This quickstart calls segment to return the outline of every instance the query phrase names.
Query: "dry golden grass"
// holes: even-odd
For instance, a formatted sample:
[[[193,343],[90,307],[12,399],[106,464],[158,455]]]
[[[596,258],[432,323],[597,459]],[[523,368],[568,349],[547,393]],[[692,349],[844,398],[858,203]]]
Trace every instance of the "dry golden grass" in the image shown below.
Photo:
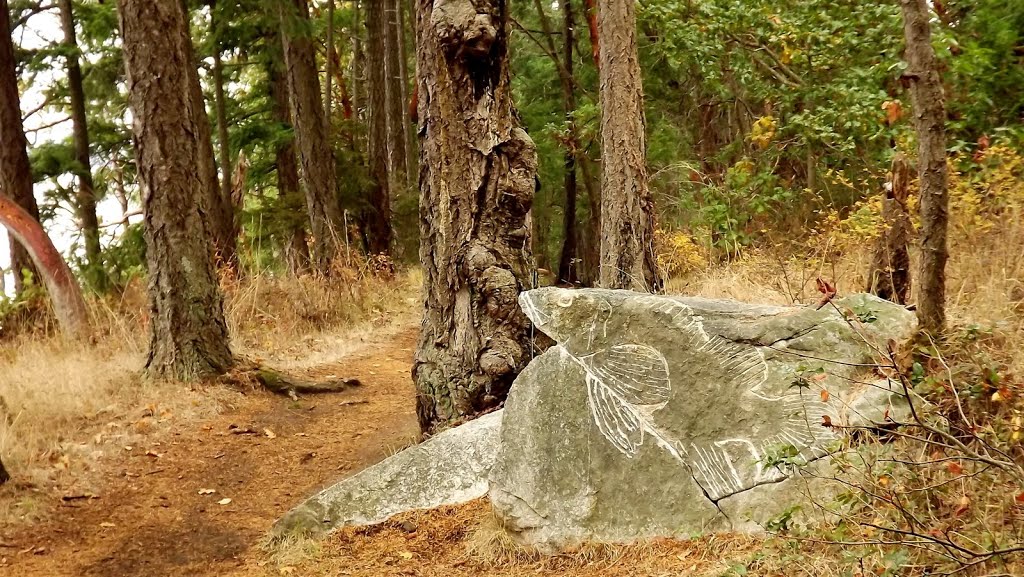
[[[32,500],[33,492],[89,493],[98,476],[93,474],[111,454],[142,443],[151,435],[214,413],[235,394],[221,387],[198,390],[181,384],[149,381],[141,376],[148,344],[144,286],[136,282],[117,298],[89,302],[95,334],[89,343],[69,342],[57,336],[24,335],[7,339],[0,354],[0,457],[16,479],[2,490],[24,498],[0,500],[0,520],[33,517],[38,511]],[[308,278],[288,279],[260,276],[244,281],[225,282],[225,308],[236,354],[266,360],[277,368],[292,369],[325,361],[351,350],[369,331],[394,330],[419,302],[419,276],[414,272],[390,279],[354,274],[325,281]]]

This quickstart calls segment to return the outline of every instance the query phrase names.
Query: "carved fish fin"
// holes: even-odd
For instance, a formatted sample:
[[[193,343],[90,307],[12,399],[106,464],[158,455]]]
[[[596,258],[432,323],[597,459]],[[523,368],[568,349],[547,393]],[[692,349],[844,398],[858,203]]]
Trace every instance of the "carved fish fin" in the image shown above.
[[[582,359],[589,375],[623,402],[637,406],[659,405],[668,401],[671,392],[668,363],[664,356],[654,348],[645,345],[626,344],[616,345]]]
[[[633,408],[628,405],[615,395],[612,390],[600,383],[593,374],[587,374],[586,383],[589,402],[595,422],[603,436],[621,452],[630,457],[635,456],[639,447],[643,443],[645,430],[643,421]]]

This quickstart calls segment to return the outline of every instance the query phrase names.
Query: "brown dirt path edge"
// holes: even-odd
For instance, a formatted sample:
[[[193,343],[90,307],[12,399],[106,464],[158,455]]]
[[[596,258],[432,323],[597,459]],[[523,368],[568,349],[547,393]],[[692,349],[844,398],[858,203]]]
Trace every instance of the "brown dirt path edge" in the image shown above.
[[[363,386],[340,393],[306,397],[296,401],[262,392],[247,393],[233,406],[210,420],[192,424],[161,441],[158,458],[135,451],[117,460],[99,498],[65,503],[47,521],[8,532],[1,530],[0,576],[35,577],[62,577],[209,576],[231,574],[255,565],[263,555],[257,547],[274,520],[315,490],[382,459],[415,440],[418,430],[414,407],[414,389],[409,372],[417,331],[412,326],[343,359],[319,368],[311,376],[337,375],[361,380]],[[256,430],[259,434],[231,434],[230,425]],[[199,494],[202,489],[215,489],[215,494]]]

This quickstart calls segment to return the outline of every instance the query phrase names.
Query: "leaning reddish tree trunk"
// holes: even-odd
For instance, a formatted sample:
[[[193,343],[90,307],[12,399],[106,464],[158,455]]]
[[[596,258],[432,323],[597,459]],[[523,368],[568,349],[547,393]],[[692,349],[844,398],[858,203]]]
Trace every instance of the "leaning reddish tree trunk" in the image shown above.
[[[220,291],[211,248],[213,237],[203,201],[212,194],[206,187],[217,187],[195,169],[203,152],[197,138],[197,119],[206,116],[193,97],[190,77],[195,71],[188,28],[180,5],[176,2],[144,0],[118,0],[137,162],[143,207],[149,285],[150,347],[146,368],[149,374],[162,379],[193,380],[222,373],[233,365]]]
[[[88,327],[88,317],[85,303],[79,286],[64,259],[56,249],[38,221],[6,195],[0,194],[0,225],[4,226],[12,237],[27,251],[40,274],[50,296],[61,329],[67,336],[76,337],[86,334]]]
[[[598,0],[598,26],[603,44],[600,51],[600,84],[602,153],[600,285],[605,288],[657,291],[661,286],[653,247],[654,229],[654,208],[648,184],[642,81],[637,50],[634,0]]]
[[[533,259],[528,216],[534,194],[537,163],[535,144],[519,125],[511,99],[508,64],[507,0],[419,0],[417,15],[417,55],[420,150],[420,260],[424,273],[425,311],[412,374],[417,388],[417,411],[422,430],[439,429],[457,418],[494,408],[503,401],[516,375],[529,360],[531,347],[529,323],[517,304],[518,293],[528,288]]]
[[[947,238],[948,204],[944,97],[935,53],[931,41],[929,2],[925,0],[901,0],[906,42],[905,58],[908,64],[904,77],[910,84],[918,142],[918,167],[920,187],[921,259],[919,280],[918,317],[921,328],[933,334],[941,333],[945,324],[945,268],[948,257]]]

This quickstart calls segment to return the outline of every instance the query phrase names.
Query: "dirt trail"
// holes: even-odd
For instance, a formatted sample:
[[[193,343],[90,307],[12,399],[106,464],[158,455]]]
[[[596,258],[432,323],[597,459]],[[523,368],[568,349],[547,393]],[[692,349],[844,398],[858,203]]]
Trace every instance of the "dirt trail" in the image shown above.
[[[310,377],[333,375],[360,379],[362,386],[336,394],[305,397],[297,401],[261,392],[247,394],[220,415],[171,434],[153,451],[160,456],[146,455],[146,448],[134,448],[111,464],[99,498],[75,500],[63,504],[47,521],[31,526],[0,529],[0,575],[15,577],[68,577],[205,576],[256,573],[264,558],[257,546],[274,520],[317,488],[374,463],[412,442],[418,433],[409,368],[417,334],[411,326],[373,342],[345,358],[308,372]],[[256,431],[252,434],[231,433],[230,426]],[[215,494],[200,494],[204,489],[215,489]]]

